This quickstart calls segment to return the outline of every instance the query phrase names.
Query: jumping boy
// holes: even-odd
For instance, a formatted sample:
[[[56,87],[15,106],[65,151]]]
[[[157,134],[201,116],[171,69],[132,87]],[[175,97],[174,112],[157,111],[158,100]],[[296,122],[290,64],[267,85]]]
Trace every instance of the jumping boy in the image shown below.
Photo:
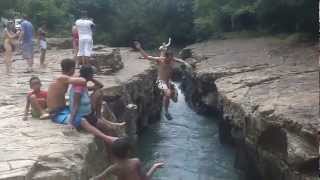
[[[129,155],[131,147],[130,143],[128,138],[120,138],[113,142],[111,146],[111,150],[115,158],[115,163],[109,167],[99,175],[92,178],[89,180],[101,180],[111,175],[116,176],[118,180],[151,180],[151,178],[154,173],[157,169],[162,168],[164,164],[162,163],[155,163],[146,174],[142,172],[142,165],[141,161],[137,158],[129,158]]]
[[[185,61],[178,59],[174,57],[172,52],[167,50],[165,52],[163,58],[162,56],[158,57],[149,56],[142,48],[140,43],[136,41],[135,43],[136,49],[138,49],[144,58],[152,61],[156,61],[158,64],[158,76],[157,85],[159,89],[163,91],[164,94],[163,99],[164,109],[165,113],[165,117],[169,120],[173,119],[168,110],[171,98],[174,97],[174,93],[175,93],[172,87],[171,82],[173,67],[173,63],[175,62],[179,62],[184,64],[188,66],[188,65]]]
[[[27,101],[24,115],[23,120],[27,120],[30,107],[30,105],[32,109],[31,111],[32,117],[37,118],[44,119],[49,118],[49,114],[44,110],[47,108],[46,99],[47,101],[47,92],[42,90],[41,89],[41,82],[39,78],[37,77],[31,77],[31,79],[29,81],[30,88],[33,90],[27,95]]]

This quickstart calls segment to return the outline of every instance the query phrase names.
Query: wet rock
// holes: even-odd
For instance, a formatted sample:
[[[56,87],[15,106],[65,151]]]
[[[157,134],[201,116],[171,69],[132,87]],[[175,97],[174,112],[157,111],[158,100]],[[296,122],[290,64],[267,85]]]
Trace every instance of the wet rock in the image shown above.
[[[183,48],[185,49],[181,50],[179,54],[180,58],[184,59],[184,60],[192,57],[192,49],[188,48]]]
[[[124,63],[122,62],[122,58],[120,54],[120,49],[118,48],[109,48],[103,47],[105,48],[100,47],[97,51],[95,51],[92,57],[91,62],[92,64],[96,66],[99,72],[105,75],[109,75],[122,69],[123,67],[124,69]]]
[[[303,180],[316,179],[316,169],[318,165],[314,162],[319,157],[316,140],[316,132],[320,125],[318,117],[319,107],[319,74],[317,66],[317,54],[315,46],[308,44],[286,44],[276,39],[268,38],[256,38],[254,39],[233,39],[217,41],[210,41],[193,45],[186,50],[191,57],[186,56],[194,65],[194,71],[186,73],[187,78],[184,84],[188,99],[194,107],[198,108],[198,112],[205,111],[221,112],[222,120],[221,124],[223,137],[230,137],[230,130],[239,150],[239,158],[238,165],[244,169],[253,169],[252,165],[255,165],[256,173],[252,177],[265,180]],[[236,131],[241,133],[232,133]]]
[[[155,120],[159,119],[161,107],[162,98],[158,89],[154,85],[157,76],[156,70],[149,70],[145,72],[134,77],[123,86],[112,89],[106,90],[104,94],[105,100],[117,119],[122,122],[127,122],[129,129],[129,134],[134,136],[141,130],[147,127],[152,121],[150,120]]]

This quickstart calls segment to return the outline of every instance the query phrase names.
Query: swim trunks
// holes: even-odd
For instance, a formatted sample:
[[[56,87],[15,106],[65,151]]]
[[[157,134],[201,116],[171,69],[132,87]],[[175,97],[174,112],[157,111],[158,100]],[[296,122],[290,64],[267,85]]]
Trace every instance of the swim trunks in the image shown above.
[[[79,39],[79,48],[78,55],[76,56],[81,56],[90,57],[92,53],[93,45],[93,40],[91,39]]]
[[[50,112],[51,118],[53,122],[60,124],[69,124],[70,120],[71,112],[70,108],[68,106],[64,106],[66,107],[59,108],[55,110]],[[78,113],[72,123],[72,124],[74,127],[79,128],[81,127],[81,121],[84,120],[83,116],[80,116]]]
[[[161,80],[157,80],[156,85],[157,83],[157,87],[161,90],[168,90],[169,89],[167,83],[165,81]]]
[[[28,60],[33,58],[33,44],[32,42],[30,43],[23,43],[22,46],[22,55],[24,59],[28,59]]]
[[[41,50],[46,50],[47,48],[47,44],[46,40],[41,40],[39,41],[40,47]]]

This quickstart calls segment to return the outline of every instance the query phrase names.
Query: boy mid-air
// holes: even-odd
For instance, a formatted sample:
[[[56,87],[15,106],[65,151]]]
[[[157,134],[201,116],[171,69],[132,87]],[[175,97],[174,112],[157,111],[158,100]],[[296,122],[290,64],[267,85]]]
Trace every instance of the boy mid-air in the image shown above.
[[[143,173],[142,170],[142,165],[141,161],[137,158],[129,158],[129,154],[131,149],[131,146],[128,138],[119,138],[111,144],[111,150],[115,158],[115,163],[109,167],[99,175],[92,178],[89,180],[102,180],[111,175],[115,176],[119,180],[151,180],[151,178],[154,173],[157,169],[162,168],[164,164],[162,163],[155,163],[150,169],[147,173]]]
[[[173,63],[175,62],[179,62],[189,66],[185,61],[178,59],[174,57],[172,52],[167,50],[164,51],[164,56],[157,57],[149,56],[143,49],[138,41],[134,41],[136,49],[138,49],[144,58],[152,61],[156,61],[158,64],[158,76],[157,85],[159,89],[163,91],[164,94],[163,99],[164,109],[165,113],[165,117],[169,120],[173,119],[168,110],[170,102],[170,98],[175,99],[176,93],[177,93],[172,86],[171,80],[173,71]]]
[[[28,119],[28,115],[31,105],[31,111],[32,117],[37,118],[44,119],[49,118],[49,114],[46,112],[47,104],[46,105],[47,97],[47,92],[42,90],[41,89],[41,82],[39,78],[37,77],[31,77],[30,81],[29,79],[30,88],[33,90],[27,94],[27,101],[24,115],[23,120],[27,120]]]

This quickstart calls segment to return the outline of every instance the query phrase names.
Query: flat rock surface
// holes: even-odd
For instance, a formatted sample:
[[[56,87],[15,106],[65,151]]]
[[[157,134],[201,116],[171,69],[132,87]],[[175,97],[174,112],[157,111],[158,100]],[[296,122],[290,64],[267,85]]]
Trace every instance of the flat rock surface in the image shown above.
[[[49,83],[60,73],[60,62],[63,58],[72,57],[71,50],[53,50],[48,52],[46,61],[49,66],[44,70],[39,70],[39,54],[35,55],[35,72],[31,74],[23,73],[27,66],[25,61],[21,60],[21,56],[15,56],[15,61],[13,65],[14,69],[12,75],[8,76],[4,73],[4,64],[0,65],[1,70],[0,75],[0,91],[2,92],[0,96],[0,140],[0,179],[16,178],[21,179],[33,177],[35,171],[35,167],[41,164],[50,164],[55,169],[59,170],[59,165],[64,164],[65,168],[71,168],[76,165],[69,163],[68,158],[61,157],[77,157],[81,159],[85,158],[87,152],[88,146],[94,142],[93,136],[85,133],[74,132],[62,125],[53,124],[50,120],[38,120],[30,118],[28,121],[22,121],[26,97],[26,93],[29,92],[29,80],[31,76],[39,76],[43,84],[43,89],[47,88]],[[111,76],[98,76],[105,86],[106,89],[126,82],[133,77],[151,68],[151,66],[149,62],[138,59],[138,54],[130,51],[129,49],[121,48],[122,59],[125,65],[124,69]],[[2,63],[3,58],[1,55],[0,59]],[[58,161],[64,159],[64,163]]]
[[[282,40],[270,38],[254,38],[250,39],[239,39],[217,40],[210,41],[189,46],[194,56],[200,57],[201,61],[196,64],[196,73],[199,77],[203,74],[210,74],[217,79],[215,83],[220,93],[233,103],[238,104],[244,109],[246,113],[254,116],[255,112],[270,117],[268,120],[294,131],[298,134],[304,134],[315,135],[316,129],[320,127],[319,114],[319,80],[318,57],[316,46],[307,44],[300,43],[290,44]]]

